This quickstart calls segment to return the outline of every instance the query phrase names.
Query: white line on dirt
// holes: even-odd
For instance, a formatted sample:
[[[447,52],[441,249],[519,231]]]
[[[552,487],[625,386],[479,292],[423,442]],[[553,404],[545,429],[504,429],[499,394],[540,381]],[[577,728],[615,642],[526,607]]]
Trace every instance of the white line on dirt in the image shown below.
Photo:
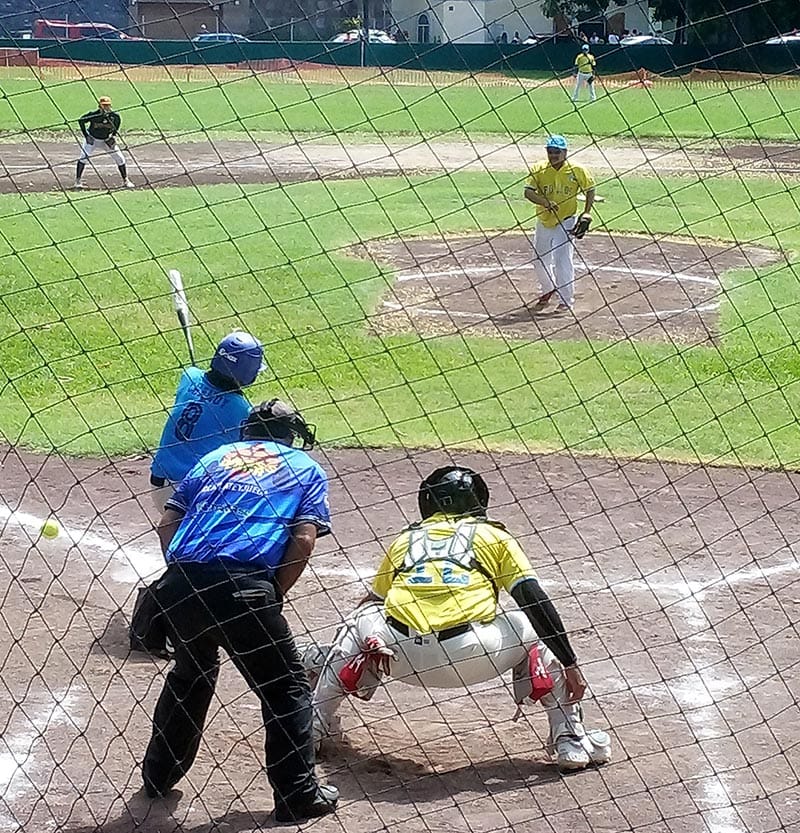
[[[45,518],[32,514],[13,510],[0,503],[0,520],[20,527],[33,534],[29,536],[31,545],[76,547],[86,556],[93,551],[110,555],[121,562],[122,571],[112,577],[120,582],[129,583],[153,577],[163,570],[164,564],[160,551],[154,540],[152,544],[131,542],[121,543],[87,530],[60,523],[62,535],[55,539],[41,539],[39,533]],[[707,593],[719,587],[762,582],[767,579],[800,571],[800,562],[796,559],[767,567],[742,568],[724,576],[701,581],[696,580],[678,581],[644,577],[617,582],[613,584],[582,580],[569,581],[569,587],[576,592],[594,593],[653,592],[672,595],[668,602],[702,601]],[[374,569],[350,564],[343,566],[327,566],[321,562],[341,557],[325,554],[312,561],[312,570],[319,576],[339,577],[353,581],[369,580],[374,574]],[[549,586],[564,587],[562,582],[545,581]]]
[[[641,277],[652,278],[658,281],[671,281],[677,283],[697,283],[718,287],[720,282],[713,278],[682,272],[672,272],[635,267],[596,265],[585,262],[576,264],[576,273],[610,272],[624,274],[636,278]],[[420,270],[396,274],[395,281],[399,283],[445,277],[467,277],[471,275],[492,274],[500,275],[521,271],[534,271],[533,262],[526,262],[521,264],[489,266],[485,267],[477,266],[456,267],[431,271]],[[425,307],[414,304],[406,305],[384,300],[381,306],[394,311],[405,311],[427,316],[455,318],[468,318],[477,321],[489,321],[493,318],[489,313],[473,312]],[[607,310],[605,314],[610,315],[616,319],[623,318],[648,318],[665,319],[687,314],[700,314],[716,311],[720,305],[717,300],[706,303],[677,309],[655,310],[637,313],[617,313]],[[591,315],[604,314],[599,310],[594,310]]]

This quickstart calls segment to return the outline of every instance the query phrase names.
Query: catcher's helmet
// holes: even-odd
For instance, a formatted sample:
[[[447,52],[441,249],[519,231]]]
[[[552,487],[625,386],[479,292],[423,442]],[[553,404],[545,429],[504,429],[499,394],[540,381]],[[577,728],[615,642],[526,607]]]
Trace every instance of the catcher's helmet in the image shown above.
[[[470,469],[462,466],[445,466],[437,469],[422,481],[418,495],[418,503],[422,519],[427,518],[436,513],[443,512],[447,514],[484,516],[487,510],[490,496],[488,487],[481,475]]]
[[[275,441],[293,447],[296,438],[301,438],[303,450],[311,450],[315,443],[315,427],[306,423],[301,414],[288,404],[276,398],[253,407],[246,420],[242,424],[242,438],[246,440],[255,439],[263,439]]]
[[[258,340],[248,333],[241,331],[235,331],[224,337],[219,344],[211,361],[211,369],[232,380],[242,387],[248,386],[254,382],[259,372],[263,371],[266,367],[263,362],[263,346]]]

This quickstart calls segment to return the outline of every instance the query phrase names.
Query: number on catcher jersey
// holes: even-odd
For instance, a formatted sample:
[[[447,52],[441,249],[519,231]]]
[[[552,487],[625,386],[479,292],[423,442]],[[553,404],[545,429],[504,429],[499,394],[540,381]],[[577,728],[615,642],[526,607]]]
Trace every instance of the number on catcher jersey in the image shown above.
[[[441,570],[440,576],[442,584],[453,586],[468,586],[470,583],[470,577],[469,572],[456,570],[458,569],[449,565],[445,565]],[[430,562],[426,563],[417,564],[413,571],[406,576],[405,583],[408,585],[428,585],[433,584],[435,577],[431,572],[430,568]]]

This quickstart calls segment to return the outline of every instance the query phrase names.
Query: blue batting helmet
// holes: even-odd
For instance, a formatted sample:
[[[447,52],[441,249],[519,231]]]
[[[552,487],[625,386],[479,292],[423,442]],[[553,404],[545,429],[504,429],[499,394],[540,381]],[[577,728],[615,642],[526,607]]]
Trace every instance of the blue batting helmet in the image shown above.
[[[254,337],[247,332],[239,331],[234,331],[221,340],[211,361],[211,369],[236,382],[241,388],[253,383],[259,373],[266,368],[263,362],[263,345]]]
[[[591,49],[590,48],[589,44],[583,44],[582,47],[582,51],[587,52]]]
[[[547,148],[562,150],[567,150],[567,141],[564,136],[555,134],[549,137],[545,146]]]

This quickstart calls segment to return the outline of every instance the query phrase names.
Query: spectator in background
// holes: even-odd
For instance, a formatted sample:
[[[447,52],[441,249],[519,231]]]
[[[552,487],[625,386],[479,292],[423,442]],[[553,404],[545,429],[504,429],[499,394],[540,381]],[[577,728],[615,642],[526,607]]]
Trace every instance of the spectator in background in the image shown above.
[[[639,33],[638,29],[634,28],[631,31],[631,36],[634,37],[639,36],[640,33]]]
[[[520,44],[521,42],[521,38],[519,32],[515,31],[511,41],[512,44]]]
[[[580,42],[587,43],[589,42],[588,37],[584,31],[580,30],[578,34]]]
[[[498,41],[502,44],[508,44],[508,36],[506,32],[503,32],[500,37],[500,41]]]
[[[614,32],[610,32],[608,35],[608,45],[619,45],[620,39],[619,35]]]
[[[536,37],[533,33],[529,33],[528,37],[523,42],[524,44],[529,45],[536,44],[538,41]]]
[[[598,33],[593,33],[590,39],[590,44],[594,45],[601,44],[603,43],[603,39],[599,37]]]

